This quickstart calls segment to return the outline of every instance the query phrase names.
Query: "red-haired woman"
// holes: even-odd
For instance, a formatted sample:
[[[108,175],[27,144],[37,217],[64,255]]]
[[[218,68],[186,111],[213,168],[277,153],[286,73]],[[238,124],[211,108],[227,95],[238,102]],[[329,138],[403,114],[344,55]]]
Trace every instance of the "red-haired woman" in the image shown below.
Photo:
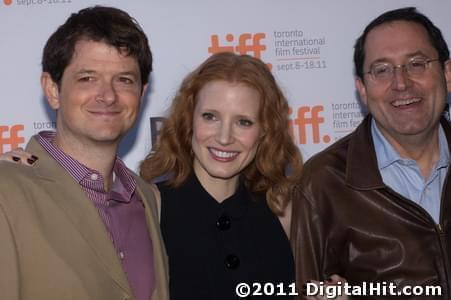
[[[288,295],[276,299],[292,298],[290,284],[294,278],[294,266],[288,238],[290,215],[290,194],[301,173],[301,157],[288,132],[288,103],[267,66],[259,60],[250,56],[221,53],[212,56],[186,77],[176,95],[162,129],[155,152],[149,154],[141,164],[140,175],[150,182],[163,176],[168,179],[157,184],[161,195],[161,215],[160,224],[169,259],[171,299],[236,299],[235,288],[238,283],[283,283],[284,290]]]

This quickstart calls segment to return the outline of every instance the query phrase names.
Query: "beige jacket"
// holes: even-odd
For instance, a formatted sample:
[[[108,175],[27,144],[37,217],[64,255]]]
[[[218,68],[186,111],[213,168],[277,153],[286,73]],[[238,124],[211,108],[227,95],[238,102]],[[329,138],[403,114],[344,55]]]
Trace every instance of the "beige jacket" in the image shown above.
[[[36,140],[32,139],[26,149],[40,158],[31,168],[6,162],[0,162],[0,299],[11,300],[63,300],[70,299],[83,300],[87,299],[98,300],[134,299],[131,290],[117,254],[103,223],[96,209],[86,196],[81,188],[63,168],[40,146]],[[163,245],[157,217],[155,199],[149,185],[136,176],[138,192],[145,205],[148,226],[154,249],[154,261],[157,284],[151,300],[168,300],[168,274],[167,259]]]

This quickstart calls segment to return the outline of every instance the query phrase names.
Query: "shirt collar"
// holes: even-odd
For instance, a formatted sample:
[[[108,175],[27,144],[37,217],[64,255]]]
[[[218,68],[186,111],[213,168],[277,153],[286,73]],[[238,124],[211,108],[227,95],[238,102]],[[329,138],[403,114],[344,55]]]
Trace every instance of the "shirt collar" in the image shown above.
[[[395,162],[402,161],[406,162],[410,161],[415,162],[413,160],[402,158],[399,154],[394,148],[382,134],[376,124],[374,117],[371,121],[371,132],[374,143],[375,150],[377,159],[378,168],[381,170],[387,167]],[[439,159],[436,165],[436,169],[447,167],[450,163],[450,155],[447,140],[443,129],[441,124],[439,124]]]
[[[112,192],[117,193],[123,196],[119,198],[112,195],[111,199],[112,198],[119,201],[126,200],[122,202],[130,202],[131,199],[135,191],[136,187],[136,181],[131,172],[125,165],[123,161],[116,157],[116,161],[114,167],[114,172],[116,175],[116,179],[113,185]]]
[[[443,125],[440,125],[439,130],[439,147],[440,155],[439,159],[437,163],[437,169],[446,167],[451,163],[451,159],[448,144],[444,130],[442,126]]]
[[[96,174],[101,177],[100,172],[89,168],[65,153],[62,150],[55,146],[54,142],[56,137],[56,132],[48,131],[41,131],[37,136],[37,140],[46,151],[70,174],[79,185],[81,181],[92,174]],[[136,188],[136,181],[132,175],[130,170],[127,168],[122,160],[116,157],[113,169],[116,176],[116,180],[119,179],[121,185],[112,185],[117,186],[121,193],[126,199],[130,199]]]
[[[59,148],[55,146],[56,132],[48,131],[42,131],[38,133],[37,140],[46,151],[67,171],[74,179],[79,184],[85,177],[93,173],[94,170],[92,170],[85,166],[75,159],[65,153]]]

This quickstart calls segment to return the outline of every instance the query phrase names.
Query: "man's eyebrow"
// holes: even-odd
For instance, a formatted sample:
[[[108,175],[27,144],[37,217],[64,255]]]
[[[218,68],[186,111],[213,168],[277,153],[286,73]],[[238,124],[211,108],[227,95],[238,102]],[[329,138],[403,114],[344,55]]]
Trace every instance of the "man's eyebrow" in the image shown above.
[[[81,69],[76,72],[74,73],[77,74],[87,74],[85,73],[89,74],[96,73],[96,71],[89,69]]]

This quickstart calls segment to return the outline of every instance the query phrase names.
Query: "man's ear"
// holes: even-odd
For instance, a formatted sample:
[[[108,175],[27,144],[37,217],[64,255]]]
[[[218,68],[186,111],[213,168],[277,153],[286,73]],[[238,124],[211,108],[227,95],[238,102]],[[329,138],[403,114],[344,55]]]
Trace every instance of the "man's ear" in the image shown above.
[[[444,67],[445,75],[447,86],[448,93],[451,93],[451,59],[449,59],[445,62]]]
[[[355,81],[355,85],[360,97],[361,101],[367,106],[367,97],[366,88],[361,78],[357,78]]]
[[[144,97],[147,91],[149,84],[150,83],[146,83],[142,88],[141,99],[141,101]]]
[[[53,81],[50,74],[47,72],[43,72],[41,75],[41,86],[44,93],[51,108],[55,110],[59,109],[60,105],[59,92],[58,84]]]

